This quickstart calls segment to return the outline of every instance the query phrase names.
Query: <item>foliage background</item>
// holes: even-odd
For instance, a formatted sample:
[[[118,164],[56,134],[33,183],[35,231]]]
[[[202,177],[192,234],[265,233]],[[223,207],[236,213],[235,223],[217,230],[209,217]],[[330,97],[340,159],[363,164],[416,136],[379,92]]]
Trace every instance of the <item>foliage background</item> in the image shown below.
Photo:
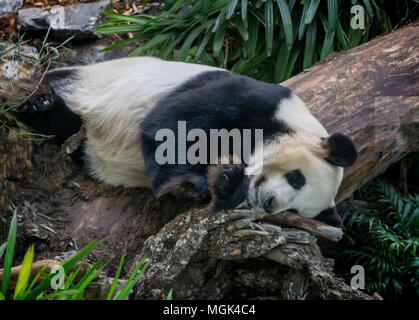
[[[346,50],[368,41],[378,35],[387,33],[404,24],[419,17],[419,0],[390,1],[382,0],[287,0],[167,0],[163,12],[157,17],[148,15],[128,16],[111,12],[105,13],[111,19],[96,29],[97,33],[107,33],[130,34],[131,38],[125,39],[108,47],[110,49],[118,46],[141,41],[141,45],[131,53],[132,56],[143,55],[155,55],[164,59],[186,61],[218,66],[268,82],[281,82],[311,66],[316,62],[325,58],[334,51]],[[365,30],[355,30],[350,27],[351,15],[351,7],[358,4],[365,8]]]

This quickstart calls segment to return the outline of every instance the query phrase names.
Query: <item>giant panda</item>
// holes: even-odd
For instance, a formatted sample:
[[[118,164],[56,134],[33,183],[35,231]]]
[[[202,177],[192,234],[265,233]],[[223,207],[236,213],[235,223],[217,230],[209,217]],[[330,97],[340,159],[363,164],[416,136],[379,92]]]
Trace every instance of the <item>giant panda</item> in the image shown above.
[[[305,217],[314,218],[334,226],[341,226],[342,221],[335,208],[334,200],[343,177],[343,168],[352,165],[358,156],[351,138],[339,133],[329,134],[319,121],[311,114],[303,102],[289,89],[280,85],[266,83],[216,67],[173,61],[166,61],[151,57],[136,57],[119,59],[85,66],[57,69],[46,74],[37,97],[20,110],[17,117],[38,132],[53,135],[60,144],[84,125],[86,129],[86,138],[82,152],[86,171],[94,178],[111,186],[140,187],[151,188],[157,196],[170,193],[188,197],[207,204],[211,211],[234,208],[245,200],[254,209],[273,214],[286,210],[292,210]],[[155,139],[160,129],[169,129],[179,138],[178,128],[181,120],[185,124],[187,133],[197,128],[208,134],[213,129],[237,129],[243,134],[244,129],[263,130],[263,138],[259,144],[254,138],[251,148],[253,156],[257,154],[264,160],[248,164],[238,161],[227,163],[181,163],[161,164],[156,161],[156,151],[163,142]],[[230,159],[243,160],[243,154],[235,154],[230,144],[228,151]],[[195,141],[186,141],[186,147],[190,147]]]

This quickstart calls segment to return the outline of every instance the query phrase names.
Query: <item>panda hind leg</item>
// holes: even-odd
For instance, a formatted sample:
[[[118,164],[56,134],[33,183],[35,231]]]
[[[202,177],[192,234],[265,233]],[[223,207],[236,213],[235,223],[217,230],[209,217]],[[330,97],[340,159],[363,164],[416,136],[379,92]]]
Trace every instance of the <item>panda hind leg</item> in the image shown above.
[[[61,144],[73,134],[78,132],[80,129],[82,124],[81,117],[72,112],[66,105],[63,99],[54,93],[44,93],[28,103],[23,110],[15,113],[16,118],[31,128],[37,133],[49,136],[53,136],[53,139],[56,143]]]

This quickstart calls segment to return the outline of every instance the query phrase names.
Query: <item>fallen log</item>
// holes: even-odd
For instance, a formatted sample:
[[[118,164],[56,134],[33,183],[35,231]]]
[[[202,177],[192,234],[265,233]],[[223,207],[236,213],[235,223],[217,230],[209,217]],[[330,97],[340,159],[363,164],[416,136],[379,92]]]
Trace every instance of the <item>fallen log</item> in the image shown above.
[[[348,197],[359,187],[383,172],[393,163],[404,157],[408,152],[419,151],[419,21],[389,34],[376,38],[365,44],[347,51],[336,54],[306,71],[282,83],[293,90],[308,106],[310,110],[322,123],[330,133],[339,132],[349,135],[353,139],[359,153],[358,159],[352,167],[346,169],[344,179],[338,195],[338,202]]]
[[[79,172],[68,157],[75,148],[75,138],[59,149],[49,144],[42,145],[34,151],[32,180],[16,179],[18,185],[12,198],[18,210],[20,202],[28,201],[34,212],[50,211],[53,217],[70,220],[65,225],[51,226],[60,232],[48,234],[50,240],[60,242],[64,236],[57,236],[61,232],[82,246],[98,236],[106,237],[105,246],[96,250],[94,255],[112,259],[110,265],[117,266],[121,253],[127,253],[128,269],[132,269],[140,257],[148,257],[153,261],[135,292],[134,298],[164,298],[172,287],[174,297],[187,299],[206,298],[248,298],[273,296],[279,298],[370,299],[367,295],[350,287],[333,275],[332,262],[321,255],[316,239],[311,234],[337,240],[341,230],[333,230],[331,234],[318,230],[321,225],[290,215],[273,218],[280,225],[294,227],[290,229],[258,223],[261,217],[253,213],[222,212],[209,217],[200,209],[190,209],[190,205],[169,197],[155,201],[149,191],[138,189],[109,188],[93,181]],[[409,152],[418,150],[419,108],[419,22],[410,25],[356,48],[335,55],[283,83],[294,90],[331,133],[340,132],[348,135],[354,140],[360,156],[354,166],[346,170],[338,201],[343,200],[363,184],[382,172]],[[35,213],[30,219],[36,224],[40,218]],[[9,146],[6,141],[0,150],[8,150]],[[47,167],[45,155],[52,156]],[[1,174],[7,178],[8,170]],[[296,230],[295,226],[307,231]]]

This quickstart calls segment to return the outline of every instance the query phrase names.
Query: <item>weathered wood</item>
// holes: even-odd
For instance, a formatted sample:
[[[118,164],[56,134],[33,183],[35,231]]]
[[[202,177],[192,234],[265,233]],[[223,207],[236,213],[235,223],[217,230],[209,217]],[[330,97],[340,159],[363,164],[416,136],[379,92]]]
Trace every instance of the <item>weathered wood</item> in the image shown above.
[[[343,235],[341,228],[337,228],[312,219],[303,217],[293,212],[285,211],[278,214],[272,215],[265,215],[263,219],[265,221],[282,226],[298,228],[309,232],[313,235],[328,239],[332,241],[340,241]]]
[[[391,164],[402,158],[407,152],[419,151],[419,21],[389,34],[376,38],[365,44],[345,52],[337,54],[318,64],[306,71],[284,82],[283,85],[290,87],[307,105],[311,111],[322,123],[330,133],[339,132],[349,135],[354,141],[359,153],[358,159],[353,166],[345,170],[345,177],[338,196],[338,201],[347,198],[362,184],[381,173]]]

